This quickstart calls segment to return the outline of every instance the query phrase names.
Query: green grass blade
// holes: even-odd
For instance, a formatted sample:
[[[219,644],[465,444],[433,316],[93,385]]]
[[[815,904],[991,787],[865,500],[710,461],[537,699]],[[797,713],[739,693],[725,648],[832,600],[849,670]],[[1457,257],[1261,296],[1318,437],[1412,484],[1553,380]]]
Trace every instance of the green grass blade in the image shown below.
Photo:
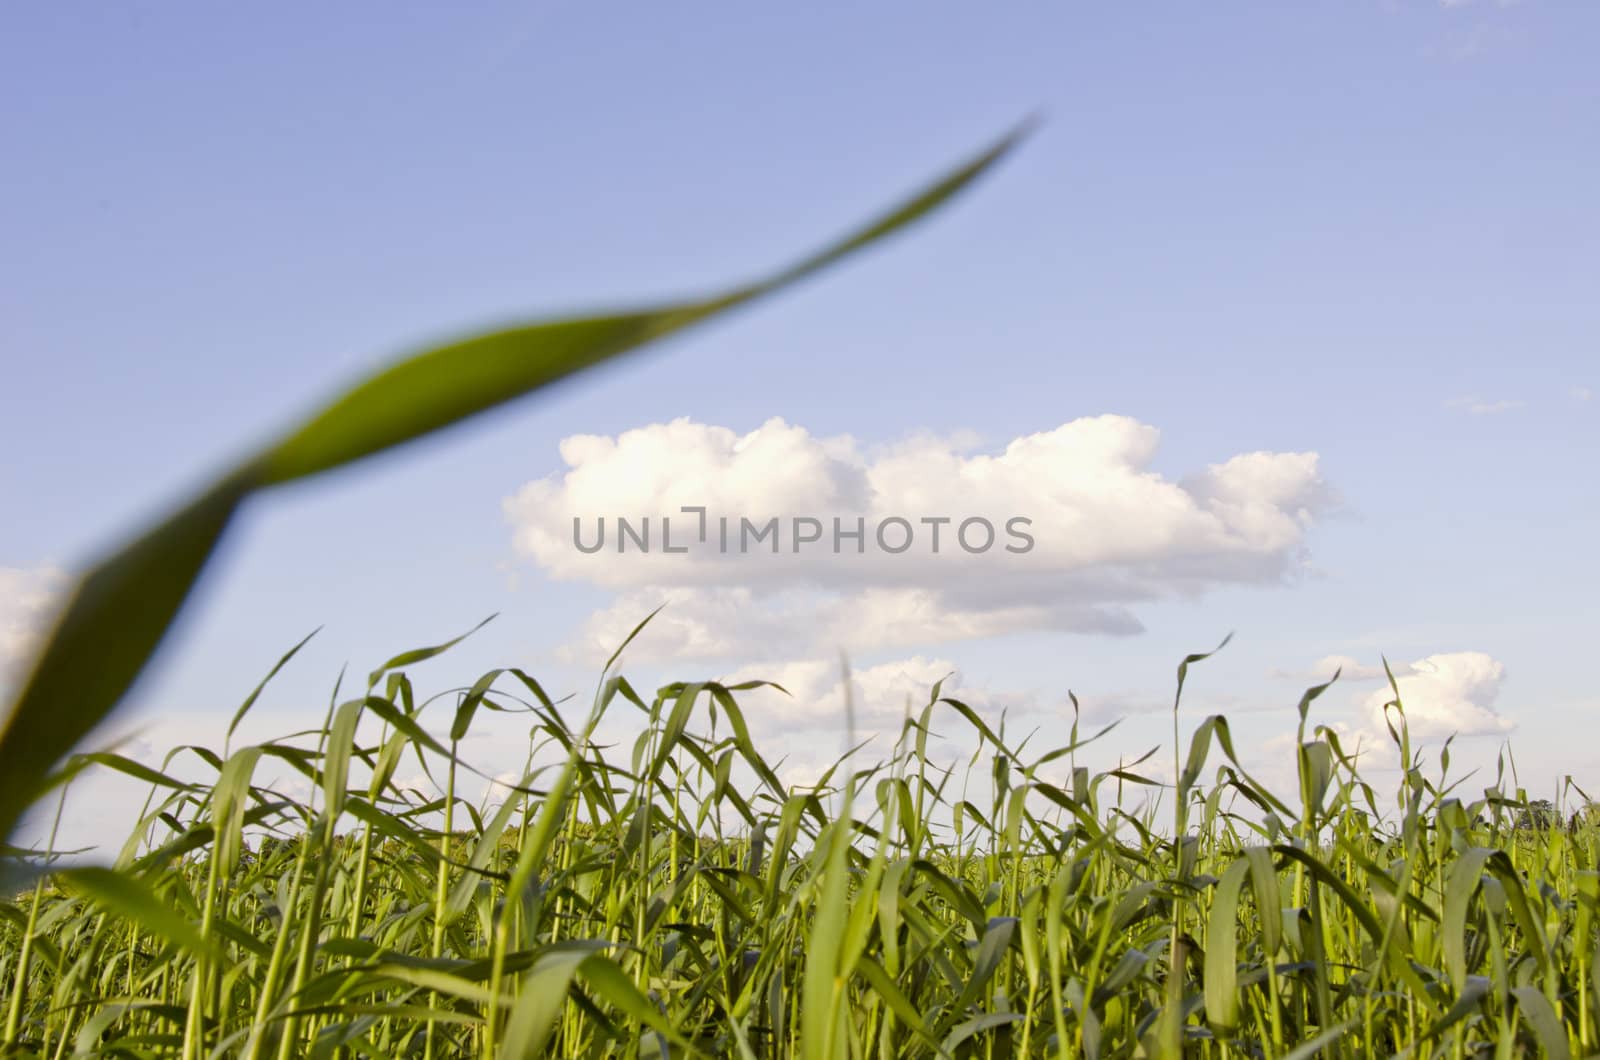
[[[1237,976],[1238,960],[1237,926],[1241,889],[1252,863],[1241,857],[1227,867],[1215,889],[1208,916],[1204,960],[1204,994],[1207,1020],[1220,1036],[1231,1036],[1239,1022],[1239,1002]]]
[[[268,684],[320,630],[320,627],[306,636],[282,656],[242,703],[230,720],[225,739],[230,740],[243,719],[253,707]]]
[[[1534,1034],[1543,1055],[1551,1060],[1570,1060],[1571,1054],[1567,1035],[1559,1017],[1547,998],[1537,988],[1530,986],[1514,987],[1510,992],[1516,1000],[1518,1009]]]
[[[1328,1029],[1299,1044],[1281,1056],[1281,1060],[1309,1060],[1350,1032],[1357,1026],[1357,1021],[1351,1020]]]
[[[87,866],[62,871],[58,878],[71,887],[84,893],[100,905],[132,921],[159,938],[192,953],[204,954],[216,958],[221,956],[213,942],[203,937],[194,923],[134,875],[101,867]]]

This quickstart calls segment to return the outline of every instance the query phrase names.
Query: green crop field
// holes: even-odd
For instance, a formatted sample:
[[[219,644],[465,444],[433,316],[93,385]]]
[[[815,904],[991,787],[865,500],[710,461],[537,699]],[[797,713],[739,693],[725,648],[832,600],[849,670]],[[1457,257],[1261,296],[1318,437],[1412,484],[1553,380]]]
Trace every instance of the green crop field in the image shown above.
[[[0,725],[0,1055],[23,1057],[798,1057],[1428,1056],[1566,1056],[1600,1051],[1600,973],[1596,973],[1600,819],[1570,783],[1571,807],[1532,801],[1511,782],[1465,789],[1411,746],[1399,697],[1386,709],[1400,777],[1381,791],[1362,779],[1362,760],[1313,718],[1314,688],[1301,702],[1295,791],[1272,792],[1243,769],[1221,716],[1187,731],[1175,700],[1168,784],[1128,767],[1097,773],[1078,765],[1076,721],[1065,746],[1038,748],[933,687],[883,761],[849,755],[812,786],[787,785],[774,770],[782,751],[754,737],[738,705],[751,686],[675,685],[642,694],[608,667],[592,706],[553,703],[533,677],[513,669],[422,699],[406,669],[443,649],[409,651],[375,671],[359,694],[335,694],[321,728],[271,742],[232,746],[246,699],[222,748],[179,747],[159,766],[83,747],[147,665],[240,507],[275,489],[407,443],[801,281],[938,208],[1008,152],[1010,137],[820,252],[709,296],[606,315],[538,320],[419,352],[360,382],[82,571]],[[58,858],[56,837],[23,849],[17,823],[59,805],[83,770],[115,770],[148,784],[152,795],[121,851]],[[514,712],[530,733],[526,775],[480,802],[461,797],[477,776],[460,743],[489,712]],[[422,764],[429,783],[398,782],[401,762]]]
[[[1594,1051],[1600,1031],[1596,938],[1600,822],[1585,812],[1566,820],[1518,792],[1442,790],[1408,743],[1402,705],[1388,711],[1405,769],[1398,790],[1375,791],[1330,731],[1302,724],[1298,793],[1271,793],[1237,765],[1227,722],[1207,718],[1175,755],[1176,785],[1158,786],[1134,766],[1097,774],[1073,764],[1078,745],[1028,749],[937,688],[908,716],[892,756],[869,767],[848,756],[811,787],[785,786],[747,728],[738,701],[749,686],[672,685],[643,696],[620,676],[607,679],[587,712],[555,705],[532,676],[510,669],[422,701],[402,668],[379,669],[363,693],[336,701],[320,731],[243,748],[181,750],[212,778],[198,784],[109,753],[70,759],[65,772],[110,767],[150,783],[150,803],[114,865],[44,874],[0,908],[0,950],[7,1056],[733,1057],[1564,1056]],[[528,775],[481,805],[460,798],[458,745],[484,711],[521,712],[529,730]],[[936,734],[960,730],[978,753],[941,766]],[[606,748],[592,738],[603,718],[637,734],[636,742]],[[310,782],[311,799],[296,800],[262,778],[287,773]],[[401,787],[396,770],[420,758],[437,787]],[[1133,789],[1152,795],[1139,813],[1121,808]]]

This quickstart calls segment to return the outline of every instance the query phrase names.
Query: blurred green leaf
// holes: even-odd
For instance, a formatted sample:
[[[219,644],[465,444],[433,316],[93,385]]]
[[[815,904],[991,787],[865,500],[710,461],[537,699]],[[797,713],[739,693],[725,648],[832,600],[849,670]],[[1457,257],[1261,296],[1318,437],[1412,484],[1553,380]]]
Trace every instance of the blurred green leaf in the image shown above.
[[[881,216],[813,255],[761,279],[712,296],[632,312],[539,322],[476,336],[413,355],[359,383],[183,507],[94,566],[79,582],[0,729],[0,837],[9,836],[23,811],[37,797],[49,769],[115,708],[162,640],[241,502],[259,488],[308,477],[420,438],[617,355],[686,328],[796,282],[922,217],[975,179],[1011,148],[1024,132],[1019,129]]]

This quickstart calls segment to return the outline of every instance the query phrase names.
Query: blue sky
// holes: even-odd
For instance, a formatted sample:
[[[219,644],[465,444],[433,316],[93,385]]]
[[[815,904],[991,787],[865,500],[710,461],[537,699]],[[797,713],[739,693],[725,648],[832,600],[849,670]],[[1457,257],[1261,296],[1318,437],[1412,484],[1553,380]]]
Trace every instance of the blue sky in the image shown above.
[[[865,668],[910,657],[953,662],[968,685],[1057,726],[1063,692],[1135,707],[1167,696],[1176,659],[1238,632],[1195,687],[1195,707],[1251,712],[1249,730],[1269,752],[1317,659],[1486,655],[1502,670],[1431,690],[1504,719],[1530,784],[1593,768],[1569,738],[1599,707],[1588,666],[1600,494],[1595,485],[1600,151],[1600,86],[1591,59],[1600,10],[1585,2],[1390,2],[1192,5],[1154,12],[1107,5],[877,5],[848,11],[772,5],[376,4],[256,9],[182,3],[16,7],[0,17],[0,134],[8,145],[0,263],[0,569],[0,628],[17,618],[41,568],[71,569],[345,382],[424,341],[507,320],[706,289],[813,246],[1031,113],[1045,124],[993,178],[918,231],[761,307],[392,458],[263,498],[248,510],[174,640],[133,699],[133,721],[194,727],[225,713],[283,649],[318,624],[326,628],[263,707],[270,730],[321,703],[335,673],[502,616],[429,673],[444,686],[508,662],[534,667],[563,689],[588,688],[593,670],[561,647],[615,592],[591,580],[562,581],[517,546],[502,503],[526,484],[561,472],[560,441],[687,419],[747,434],[776,416],[820,439],[849,434],[866,451],[912,438],[969,432],[978,454],[1082,418],[1113,414],[1161,432],[1150,473],[1175,483],[1243,453],[1314,453],[1325,494],[1282,578],[1155,595],[1130,606],[1144,632],[1118,637],[1018,624],[999,635],[845,649]],[[649,676],[700,676],[782,658],[640,659]],[[1371,683],[1351,685],[1328,711],[1358,726]],[[1120,749],[1141,752],[1166,721],[1134,716]]]

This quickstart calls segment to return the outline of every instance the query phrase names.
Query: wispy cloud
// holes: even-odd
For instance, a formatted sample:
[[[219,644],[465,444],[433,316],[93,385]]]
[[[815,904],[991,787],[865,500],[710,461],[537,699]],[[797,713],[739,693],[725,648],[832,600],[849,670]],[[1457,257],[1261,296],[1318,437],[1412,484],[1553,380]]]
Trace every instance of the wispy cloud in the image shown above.
[[[1473,415],[1494,415],[1523,408],[1526,402],[1516,399],[1507,399],[1489,400],[1473,396],[1446,399],[1444,407],[1464,411]]]
[[[1475,17],[1470,24],[1454,24],[1445,29],[1422,49],[1422,54],[1428,58],[1460,63],[1478,60],[1492,53],[1499,53],[1525,42],[1525,35],[1519,27],[1511,23],[1509,13],[1499,12]],[[1451,10],[1465,10],[1471,0],[1458,0],[1448,3],[1441,1],[1441,7]],[[1495,3],[1500,8],[1512,6],[1504,3]]]
[[[1570,388],[1568,392],[1570,397],[1574,400],[1581,403],[1585,403],[1591,400],[1593,396],[1593,391],[1588,386],[1576,385]]]
[[[1387,676],[1380,660],[1364,661],[1348,655],[1330,655],[1322,658],[1308,668],[1301,670],[1281,669],[1275,668],[1269,671],[1271,677],[1304,681],[1326,682],[1338,674],[1340,683],[1381,680],[1385,680]],[[1397,677],[1408,674],[1412,671],[1409,664],[1392,663],[1391,668]]]

